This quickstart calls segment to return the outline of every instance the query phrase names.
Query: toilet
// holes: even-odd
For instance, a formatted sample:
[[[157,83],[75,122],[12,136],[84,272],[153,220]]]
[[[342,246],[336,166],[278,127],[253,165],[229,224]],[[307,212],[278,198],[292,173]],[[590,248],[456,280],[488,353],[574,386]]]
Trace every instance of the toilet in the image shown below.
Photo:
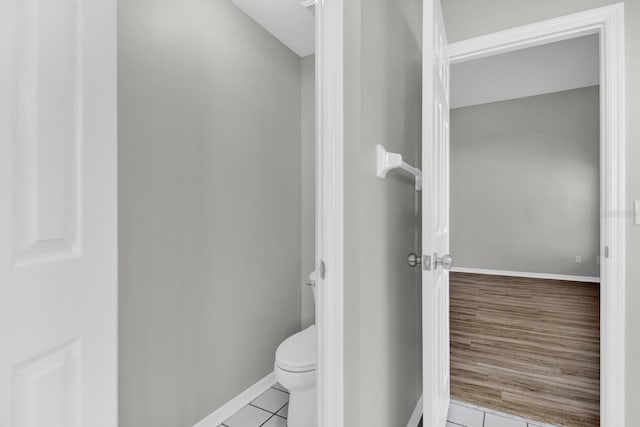
[[[316,373],[317,351],[317,334],[315,325],[312,325],[286,339],[276,349],[274,369],[275,377],[282,386],[289,390],[290,396],[289,401],[287,427],[316,427]],[[315,302],[315,272],[309,276]]]

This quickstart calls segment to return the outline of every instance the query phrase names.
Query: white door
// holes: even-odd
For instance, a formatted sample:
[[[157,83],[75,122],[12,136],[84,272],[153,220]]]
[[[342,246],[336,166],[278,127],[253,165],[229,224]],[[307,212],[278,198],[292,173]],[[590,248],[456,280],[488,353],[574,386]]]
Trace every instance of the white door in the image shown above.
[[[117,311],[116,94],[116,0],[0,0],[0,427],[113,427],[117,425],[116,397],[117,371],[116,315]]]
[[[439,0],[424,0],[423,48],[423,183],[422,238],[423,352],[423,414],[425,427],[445,427],[449,401],[449,277],[448,270],[451,266],[449,254],[449,67],[446,34]]]

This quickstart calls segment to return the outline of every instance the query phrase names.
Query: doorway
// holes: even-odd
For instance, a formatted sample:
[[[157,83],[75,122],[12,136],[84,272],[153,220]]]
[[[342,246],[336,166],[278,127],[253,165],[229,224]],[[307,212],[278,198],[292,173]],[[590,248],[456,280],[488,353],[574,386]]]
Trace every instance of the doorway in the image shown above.
[[[438,39],[425,32],[424,63],[425,82],[434,81],[423,88],[423,107],[428,113],[433,111],[434,88],[439,84],[448,85],[448,70],[436,73],[448,66],[504,53],[588,35],[596,34],[600,41],[600,192],[600,273],[602,285],[600,289],[601,370],[600,405],[601,425],[624,425],[624,272],[624,225],[620,213],[624,211],[623,193],[624,159],[624,92],[622,6],[616,5],[562,17],[452,44],[448,48],[449,59],[444,68],[430,62],[438,60]],[[441,299],[430,298],[429,288],[441,274],[438,268],[430,269],[424,267],[432,264],[423,261],[423,312],[437,315],[423,315],[423,377],[425,425],[444,425],[450,396],[449,391],[448,362],[449,320],[446,313],[437,310],[445,298],[448,306],[448,290]],[[437,191],[426,192],[423,203],[423,256],[435,256],[432,234],[442,232],[443,228],[433,229],[433,223],[424,220],[443,209],[441,201],[448,200],[448,181],[441,186],[446,189],[444,198],[437,199]],[[424,118],[423,147],[423,168],[438,155],[438,147],[428,139],[437,130],[439,117],[426,114]],[[425,29],[431,21],[435,27],[444,23],[438,20],[439,5],[435,2],[428,2],[433,4],[432,10],[425,3]],[[441,159],[441,174],[448,170],[448,140],[444,139],[444,155]],[[436,180],[427,178],[424,187],[428,190]],[[445,357],[447,363],[435,363]],[[448,238],[444,247],[448,248]]]
[[[599,216],[599,48],[597,35],[589,35],[458,64],[451,67],[451,251],[457,261],[450,275],[451,398],[531,420],[560,425],[599,425]],[[463,421],[450,414],[449,421]],[[510,423],[522,426],[519,419]]]

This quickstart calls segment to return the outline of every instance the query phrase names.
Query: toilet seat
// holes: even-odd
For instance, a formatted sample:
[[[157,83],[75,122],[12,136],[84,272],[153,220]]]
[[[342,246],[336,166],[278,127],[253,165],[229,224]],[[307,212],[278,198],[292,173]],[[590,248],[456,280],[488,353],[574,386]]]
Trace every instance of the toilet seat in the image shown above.
[[[317,355],[317,334],[315,324],[293,335],[282,342],[276,350],[276,364],[278,368],[290,372],[299,373],[313,371],[316,369]]]

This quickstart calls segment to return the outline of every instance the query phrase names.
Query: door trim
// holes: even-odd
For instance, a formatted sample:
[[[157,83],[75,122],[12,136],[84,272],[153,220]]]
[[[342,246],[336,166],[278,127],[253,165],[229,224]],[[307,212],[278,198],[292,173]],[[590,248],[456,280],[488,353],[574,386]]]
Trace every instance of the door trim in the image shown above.
[[[324,262],[326,273],[324,279],[318,275],[316,294],[316,320],[318,335],[317,406],[318,427],[343,427],[343,336],[344,332],[343,317],[343,90],[343,0],[317,0],[316,8],[316,184],[316,271],[320,272],[320,263]]]
[[[584,282],[598,284],[601,282],[600,277],[584,276],[561,274],[556,274],[532,272],[514,271],[487,269],[481,268],[457,267],[455,266],[451,268],[450,272],[455,273],[466,273],[486,275],[494,275],[512,277],[517,277],[543,279],[580,282]]]
[[[600,289],[601,309],[601,426],[625,426],[625,264],[626,260],[625,231],[625,85],[624,6],[622,2],[613,5],[589,10],[454,43],[449,45],[450,64],[458,63],[591,34],[599,34],[600,44],[600,128],[601,252],[601,285]],[[605,257],[605,247],[608,247],[609,258]]]

